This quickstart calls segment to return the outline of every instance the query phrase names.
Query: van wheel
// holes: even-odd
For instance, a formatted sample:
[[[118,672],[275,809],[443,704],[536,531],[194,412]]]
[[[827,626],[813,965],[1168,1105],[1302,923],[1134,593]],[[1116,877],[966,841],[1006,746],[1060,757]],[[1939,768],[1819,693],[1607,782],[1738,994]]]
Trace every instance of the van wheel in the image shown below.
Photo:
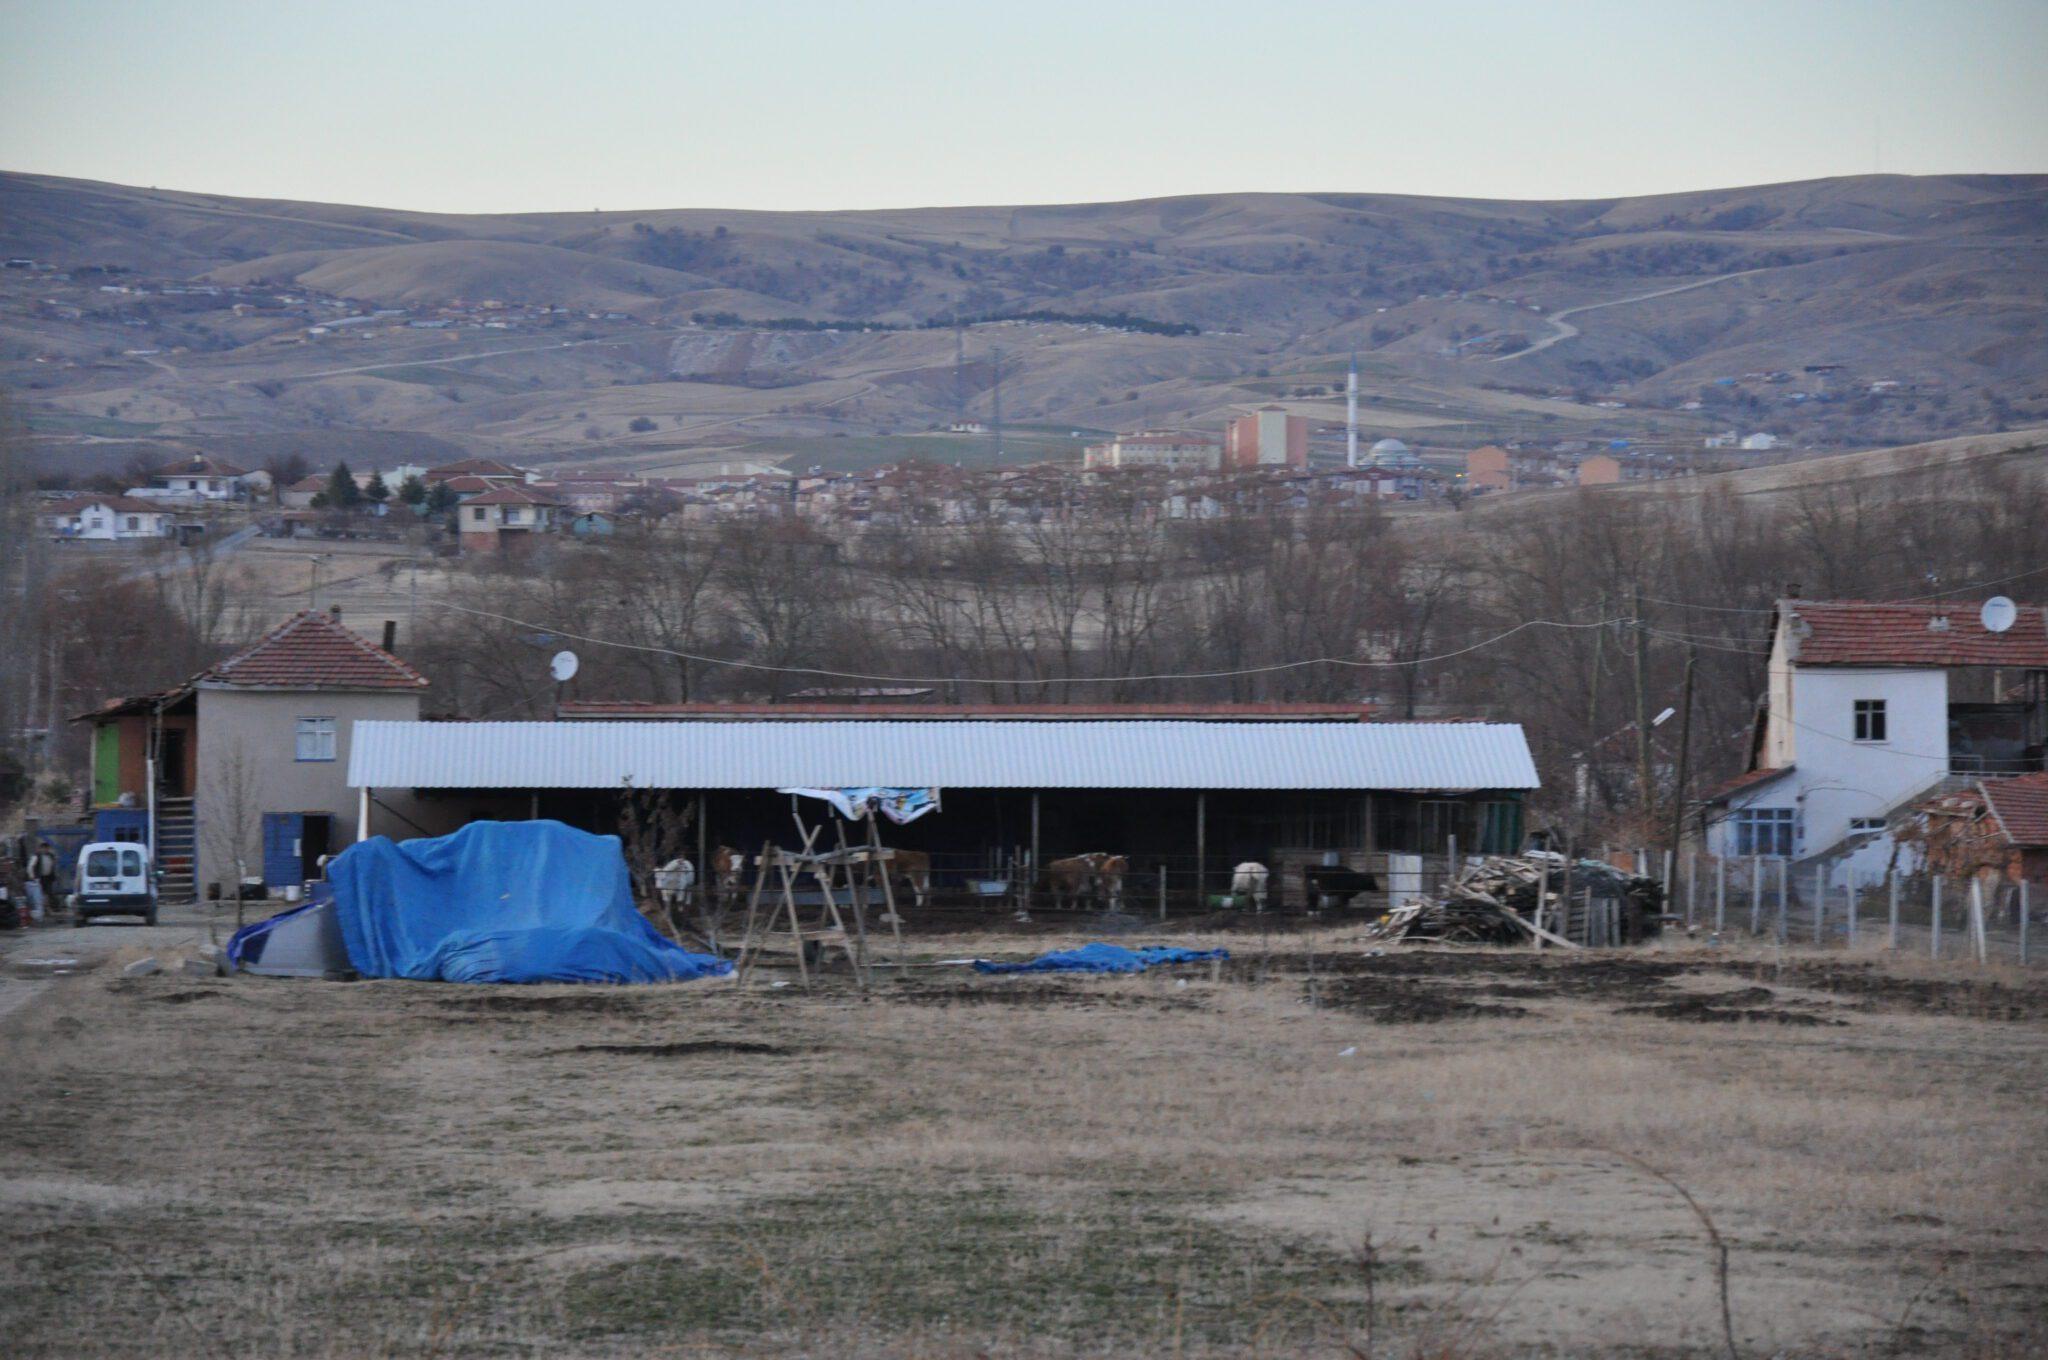
[[[157,925],[158,919],[158,909],[155,903],[151,903],[144,914],[144,925],[153,927]]]

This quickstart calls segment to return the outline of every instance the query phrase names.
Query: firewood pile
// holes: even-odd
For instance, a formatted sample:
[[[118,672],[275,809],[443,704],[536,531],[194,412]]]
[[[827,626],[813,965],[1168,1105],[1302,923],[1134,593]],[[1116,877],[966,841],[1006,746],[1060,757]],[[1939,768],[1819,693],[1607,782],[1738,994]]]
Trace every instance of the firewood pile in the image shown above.
[[[1491,856],[1467,865],[1436,896],[1410,898],[1377,923],[1372,933],[1386,941],[1417,940],[1503,945],[1527,944],[1536,934],[1558,944],[1633,943],[1656,933],[1662,924],[1664,888],[1656,879],[1631,875],[1597,860],[1568,861],[1562,854],[1533,852],[1518,856]],[[1540,923],[1538,917],[1538,893],[1547,893]]]

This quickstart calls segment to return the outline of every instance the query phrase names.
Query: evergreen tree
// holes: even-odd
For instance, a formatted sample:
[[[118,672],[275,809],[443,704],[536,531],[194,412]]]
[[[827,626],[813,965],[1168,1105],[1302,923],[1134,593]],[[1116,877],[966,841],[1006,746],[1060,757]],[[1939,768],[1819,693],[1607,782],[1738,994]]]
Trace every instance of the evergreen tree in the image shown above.
[[[428,488],[417,475],[409,475],[402,483],[397,493],[398,498],[402,503],[416,508],[425,504],[428,499]]]
[[[338,462],[330,475],[325,493],[328,504],[334,508],[344,510],[354,509],[361,503],[362,494],[345,462]]]
[[[459,502],[459,498],[446,483],[437,482],[432,488],[425,503],[430,514],[444,514],[455,509]]]
[[[392,493],[382,476],[381,471],[374,471],[371,479],[363,493],[368,500],[374,504],[381,505],[389,499]]]

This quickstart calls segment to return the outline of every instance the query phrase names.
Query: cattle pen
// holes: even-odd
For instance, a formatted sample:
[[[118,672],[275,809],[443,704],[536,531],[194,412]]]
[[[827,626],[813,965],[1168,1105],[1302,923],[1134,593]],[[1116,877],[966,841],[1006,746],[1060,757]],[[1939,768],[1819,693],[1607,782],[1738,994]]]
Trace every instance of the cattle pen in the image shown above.
[[[443,832],[473,820],[548,817],[599,833],[619,830],[623,802],[636,792],[662,791],[686,810],[697,865],[793,841],[790,787],[913,786],[937,790],[942,810],[888,831],[888,844],[930,863],[918,907],[1004,906],[1027,911],[1071,906],[1136,912],[1206,910],[1229,903],[1239,864],[1267,867],[1273,908],[1313,906],[1341,887],[1344,901],[1374,907],[1431,885],[1458,852],[1513,852],[1523,839],[1523,799],[1539,782],[1520,726],[1494,722],[1375,722],[1358,706],[1294,705],[906,708],[570,704],[554,722],[357,723],[348,772],[368,831],[400,837]],[[1047,880],[1054,863],[1089,856],[1121,865],[1080,885]],[[392,792],[407,793],[404,817],[384,802]]]

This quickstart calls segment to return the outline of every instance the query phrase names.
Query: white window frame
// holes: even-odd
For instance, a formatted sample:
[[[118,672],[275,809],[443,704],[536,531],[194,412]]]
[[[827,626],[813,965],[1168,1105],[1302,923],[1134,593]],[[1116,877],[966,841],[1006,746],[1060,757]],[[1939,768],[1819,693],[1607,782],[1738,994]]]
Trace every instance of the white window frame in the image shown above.
[[[1886,699],[1857,699],[1852,701],[1852,736],[1855,741],[1868,744],[1886,744],[1888,740],[1888,705]]]
[[[303,763],[330,762],[337,760],[338,720],[331,716],[301,716],[296,719],[295,732],[295,761]]]
[[[1758,806],[1736,809],[1730,817],[1729,840],[1732,858],[1791,858],[1797,853],[1798,809],[1789,807]]]

